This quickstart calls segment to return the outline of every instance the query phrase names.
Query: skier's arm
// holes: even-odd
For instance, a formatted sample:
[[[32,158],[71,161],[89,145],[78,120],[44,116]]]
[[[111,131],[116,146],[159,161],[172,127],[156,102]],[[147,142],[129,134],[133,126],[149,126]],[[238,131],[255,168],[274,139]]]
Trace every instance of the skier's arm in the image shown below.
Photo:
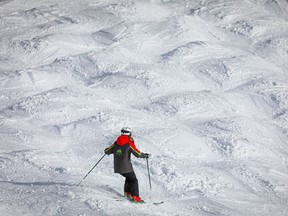
[[[105,154],[108,154],[109,155],[113,153],[115,144],[114,142],[112,145],[104,150]]]
[[[140,152],[140,149],[139,151],[133,142],[130,142],[130,148],[133,155],[138,158],[148,158],[149,154]]]

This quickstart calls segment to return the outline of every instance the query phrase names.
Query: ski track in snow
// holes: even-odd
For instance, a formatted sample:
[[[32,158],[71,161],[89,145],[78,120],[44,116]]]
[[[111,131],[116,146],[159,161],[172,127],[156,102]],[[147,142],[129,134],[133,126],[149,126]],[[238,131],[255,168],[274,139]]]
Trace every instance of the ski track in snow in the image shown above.
[[[288,2],[284,0],[249,0],[242,2],[234,0],[222,1],[218,0],[174,1],[170,0],[140,1],[34,1],[6,0],[0,2],[0,130],[1,136],[0,169],[0,214],[4,216],[33,215],[179,215],[263,215],[288,215],[288,150],[287,146],[288,112]],[[165,201],[160,205],[147,204],[135,205],[127,201],[115,201],[122,197],[123,179],[120,175],[113,174],[112,157],[105,157],[79,187],[75,186],[103,154],[103,150],[115,140],[122,126],[132,127],[138,148],[153,155],[149,160],[152,180],[152,192],[149,188],[146,161],[133,158],[134,168],[139,181],[141,197],[149,202]]]

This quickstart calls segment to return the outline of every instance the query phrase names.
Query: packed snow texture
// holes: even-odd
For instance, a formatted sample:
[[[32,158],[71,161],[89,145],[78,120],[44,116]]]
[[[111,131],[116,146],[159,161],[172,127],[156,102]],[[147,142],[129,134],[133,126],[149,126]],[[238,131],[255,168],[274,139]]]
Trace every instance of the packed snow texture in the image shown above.
[[[288,216],[288,65],[288,0],[121,0],[65,0],[61,1],[51,0],[0,0],[0,110],[1,149],[0,154],[0,216],[75,215],[79,216],[110,215],[162,215],[175,216],[244,215]],[[113,158],[107,155],[80,185],[76,186],[104,153],[103,149],[114,142],[124,125],[132,128],[137,148],[152,155],[149,160],[152,184],[152,191],[149,187],[146,160],[131,158],[140,184],[140,196],[148,202],[143,205],[136,205],[122,199],[124,178],[113,172]],[[165,201],[160,205],[150,204],[157,201]]]

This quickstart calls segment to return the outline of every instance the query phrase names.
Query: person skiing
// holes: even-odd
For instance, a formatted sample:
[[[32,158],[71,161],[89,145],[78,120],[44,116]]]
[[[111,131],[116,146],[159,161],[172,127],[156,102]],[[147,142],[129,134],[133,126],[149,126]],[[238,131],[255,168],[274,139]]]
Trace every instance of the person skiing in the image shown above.
[[[139,191],[138,180],[134,172],[131,161],[131,153],[138,158],[148,158],[150,154],[140,152],[135,145],[134,140],[132,137],[132,130],[128,127],[123,127],[121,130],[121,134],[113,144],[109,147],[104,150],[105,154],[114,154],[114,172],[121,174],[124,178],[125,176],[124,193],[125,196],[132,201],[137,202],[144,202],[139,196]]]

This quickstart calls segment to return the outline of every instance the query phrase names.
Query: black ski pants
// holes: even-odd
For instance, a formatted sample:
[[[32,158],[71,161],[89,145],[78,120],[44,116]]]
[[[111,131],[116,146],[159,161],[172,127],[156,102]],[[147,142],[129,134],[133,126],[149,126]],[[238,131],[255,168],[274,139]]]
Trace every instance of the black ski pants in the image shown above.
[[[126,173],[120,174],[126,178],[125,181],[124,188],[124,192],[129,192],[133,195],[131,196],[139,196],[139,191],[138,180],[134,172],[135,171],[128,173]]]

